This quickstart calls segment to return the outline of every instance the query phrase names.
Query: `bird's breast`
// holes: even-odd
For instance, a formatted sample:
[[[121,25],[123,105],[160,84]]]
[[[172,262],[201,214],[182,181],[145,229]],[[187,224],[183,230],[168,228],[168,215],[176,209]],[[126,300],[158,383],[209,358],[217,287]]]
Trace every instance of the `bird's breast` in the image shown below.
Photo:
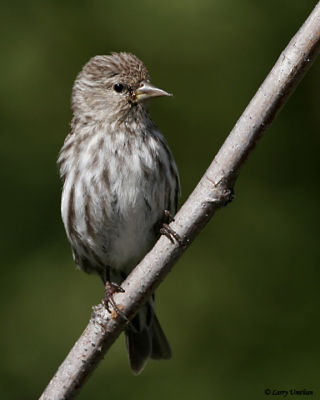
[[[170,188],[174,191],[174,184],[170,185],[169,179],[163,171],[170,171],[168,156],[160,141],[151,136],[136,135],[130,136],[125,132],[117,132],[117,134],[108,134],[98,130],[94,135],[88,135],[78,142],[73,138],[73,147],[67,141],[59,157],[68,159],[67,164],[62,166],[65,175],[65,179],[62,200],[62,215],[69,239],[74,247],[94,252],[103,263],[109,262],[113,265],[120,266],[127,263],[131,260],[137,260],[148,249],[155,239],[156,235],[154,228],[167,206]]]

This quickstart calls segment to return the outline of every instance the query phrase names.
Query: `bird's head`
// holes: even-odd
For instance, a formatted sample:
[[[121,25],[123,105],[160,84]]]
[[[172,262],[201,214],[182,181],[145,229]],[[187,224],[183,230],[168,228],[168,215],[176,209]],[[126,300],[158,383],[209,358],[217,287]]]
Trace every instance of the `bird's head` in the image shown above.
[[[171,96],[167,92],[154,86],[150,82],[149,75],[145,66],[135,55],[128,53],[112,53],[111,55],[105,56],[95,56],[85,65],[76,80],[73,88],[72,101],[72,107],[75,116],[79,116],[89,115],[93,118],[98,120],[119,121],[123,121],[129,118],[133,118],[138,113],[145,112],[147,108],[147,101],[152,98],[163,96]]]

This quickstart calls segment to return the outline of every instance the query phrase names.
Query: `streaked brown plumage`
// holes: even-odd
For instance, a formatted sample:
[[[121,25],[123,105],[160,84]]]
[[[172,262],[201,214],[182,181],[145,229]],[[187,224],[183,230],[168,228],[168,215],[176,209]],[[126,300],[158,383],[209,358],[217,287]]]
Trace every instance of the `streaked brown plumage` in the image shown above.
[[[148,72],[143,63],[134,55],[127,53],[114,53],[109,56],[96,56],[88,62],[78,76],[73,87],[72,102],[73,117],[70,131],[60,152],[58,163],[63,184],[62,203],[61,207],[63,220],[68,238],[71,243],[74,259],[78,267],[89,273],[97,273],[105,283],[110,279],[119,285],[127,275],[153,245],[159,236],[159,225],[166,209],[175,214],[179,192],[179,181],[177,169],[172,155],[164,138],[150,118],[148,111],[148,100],[153,97],[165,96],[169,94],[150,84]],[[171,352],[168,342],[153,311],[153,299],[150,299],[134,318],[126,332],[127,344],[131,367],[134,373],[139,373],[149,357],[157,359],[170,358]]]

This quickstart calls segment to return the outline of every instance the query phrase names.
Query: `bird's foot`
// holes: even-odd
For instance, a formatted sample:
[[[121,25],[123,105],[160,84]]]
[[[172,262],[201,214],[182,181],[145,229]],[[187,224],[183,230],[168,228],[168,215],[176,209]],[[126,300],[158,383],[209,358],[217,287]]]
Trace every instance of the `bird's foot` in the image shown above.
[[[164,210],[164,216],[163,221],[169,224],[170,223],[174,221],[174,217],[172,215],[169,210]]]
[[[168,210],[164,210],[164,216],[162,225],[160,229],[160,234],[163,235],[164,235],[174,244],[175,239],[180,245],[182,242],[181,238],[168,224],[175,220]]]
[[[113,297],[114,293],[122,293],[126,291],[119,285],[115,283],[108,281],[107,281],[105,285],[105,295],[103,300],[103,304],[108,312],[112,314],[110,307],[111,306],[116,313],[121,316],[124,320],[128,321],[128,319],[125,314],[121,311],[119,307],[116,303]]]

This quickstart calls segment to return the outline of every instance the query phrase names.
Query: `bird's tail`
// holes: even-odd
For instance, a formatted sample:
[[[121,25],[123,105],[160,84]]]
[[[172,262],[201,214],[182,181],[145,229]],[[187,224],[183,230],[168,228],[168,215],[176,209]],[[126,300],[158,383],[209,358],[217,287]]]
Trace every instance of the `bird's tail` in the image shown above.
[[[151,298],[142,308],[132,320],[125,332],[127,349],[128,350],[130,365],[133,372],[136,375],[141,372],[149,358],[156,359],[171,359],[171,348],[158,320],[153,309],[153,301]]]

